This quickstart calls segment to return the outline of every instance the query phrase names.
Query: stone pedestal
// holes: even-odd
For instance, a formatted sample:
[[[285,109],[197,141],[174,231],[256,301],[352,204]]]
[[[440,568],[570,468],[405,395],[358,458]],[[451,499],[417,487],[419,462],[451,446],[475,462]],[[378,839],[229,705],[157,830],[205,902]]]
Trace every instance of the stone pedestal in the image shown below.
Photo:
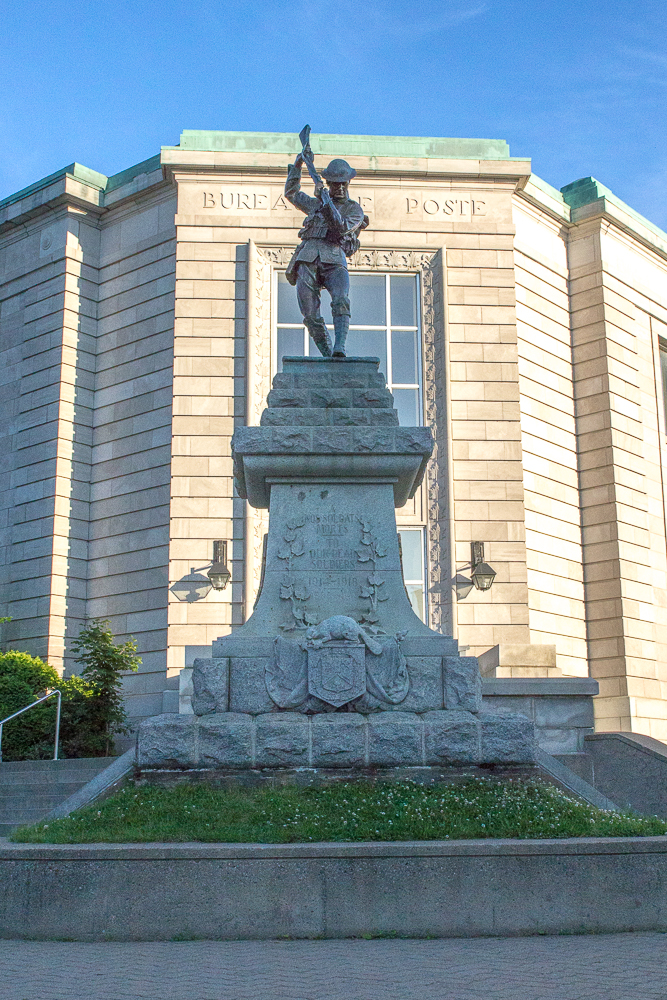
[[[138,735],[141,767],[288,767],[411,766],[443,763],[532,762],[533,728],[524,718],[481,714],[481,683],[477,659],[459,656],[455,639],[430,630],[413,612],[403,581],[394,509],[403,505],[421,484],[434,443],[428,427],[400,427],[392,398],[375,358],[284,358],[283,372],[275,377],[259,427],[240,428],[232,441],[237,492],[254,507],[269,509],[269,530],[262,584],[253,613],[243,626],[213,643],[211,659],[196,659],[192,675],[194,716],[148,720]]]

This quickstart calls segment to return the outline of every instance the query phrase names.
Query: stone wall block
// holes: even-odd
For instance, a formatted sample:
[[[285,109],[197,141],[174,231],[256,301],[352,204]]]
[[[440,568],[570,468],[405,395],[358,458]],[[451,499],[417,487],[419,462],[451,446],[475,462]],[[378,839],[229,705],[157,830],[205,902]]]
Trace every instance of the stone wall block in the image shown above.
[[[281,713],[275,712],[255,717],[255,767],[278,767],[283,766],[294,767],[310,765],[310,725],[307,717],[298,713],[288,712]]]
[[[390,428],[372,427],[370,428],[360,428],[352,433],[352,450],[356,453],[374,453],[395,452],[395,430]]]
[[[371,414],[375,411],[349,407],[351,408],[341,408],[324,411],[330,419],[331,424],[340,426],[344,425],[353,426],[368,426],[371,422]],[[390,411],[381,411],[385,413]]]
[[[352,453],[355,449],[353,448],[352,433],[348,428],[339,426],[335,428],[315,428],[312,433],[313,448],[316,452],[320,452],[325,454],[332,453]]]
[[[315,408],[351,408],[353,405],[353,390],[341,388],[313,389],[310,392],[310,407]]]
[[[339,767],[362,766],[366,765],[366,752],[367,720],[363,715],[347,712],[337,712],[314,715],[311,722],[312,742],[312,767]]]
[[[241,713],[225,712],[207,716],[198,721],[198,745],[197,750],[198,766],[208,768],[235,767],[250,768],[253,757],[252,737],[253,733],[253,717]]]
[[[275,706],[267,691],[265,681],[265,671],[268,661],[268,657],[235,657],[230,657],[229,708],[230,712],[245,712],[255,715],[272,711]]]
[[[481,710],[482,696],[481,678],[476,657],[444,657],[443,669],[444,675],[444,704],[447,709],[460,711],[477,712]]]
[[[592,698],[573,697],[535,698],[535,723],[537,727],[576,728],[584,728],[592,730],[594,726],[594,711]]]
[[[197,766],[196,739],[197,717],[189,715],[164,714],[148,719],[140,724],[137,735],[137,767],[142,768],[193,768]]]
[[[303,408],[310,407],[310,393],[305,389],[298,390],[285,388],[286,389],[274,389],[270,390],[267,396],[267,405],[271,408],[287,407],[292,408]]]
[[[444,709],[443,692],[442,657],[438,656],[407,656],[406,660],[410,683],[410,687],[406,699],[397,706],[398,711],[407,711],[420,713],[431,710]]]
[[[560,755],[584,752],[585,748],[584,737],[587,730],[572,728],[543,728],[536,733],[541,749],[552,755]]]
[[[534,761],[536,746],[533,723],[522,715],[494,715],[481,711],[478,716],[481,726],[481,761],[485,763],[528,763]]]
[[[476,763],[480,760],[480,725],[477,717],[469,712],[457,711],[433,711],[424,714],[425,761],[427,765],[446,765]]]
[[[332,415],[327,410],[311,408],[292,408],[285,407],[281,408],[266,409],[262,412],[260,420],[261,426],[306,426],[327,425],[332,423]]]
[[[307,428],[285,427],[277,427],[272,429],[271,434],[271,451],[281,451],[289,453],[307,453],[311,451],[312,445],[311,431]],[[244,427],[244,433],[248,429]],[[322,433],[327,434],[329,430]]]
[[[365,407],[376,408],[393,408],[394,402],[391,392],[387,389],[376,388],[378,389],[362,389],[353,391],[353,406],[361,408]]]
[[[195,715],[203,716],[217,712],[225,712],[228,708],[229,682],[229,658],[215,659],[204,659],[196,658],[193,663],[192,678],[193,693],[192,698],[192,707]]]
[[[423,761],[423,733],[424,727],[421,717],[405,712],[384,712],[368,717],[368,742],[369,764],[373,766],[421,765]]]
[[[503,715],[510,714],[520,714],[525,716],[534,722],[535,708],[535,699],[531,697],[509,696],[502,696],[484,695],[483,700],[483,707],[491,713]]]

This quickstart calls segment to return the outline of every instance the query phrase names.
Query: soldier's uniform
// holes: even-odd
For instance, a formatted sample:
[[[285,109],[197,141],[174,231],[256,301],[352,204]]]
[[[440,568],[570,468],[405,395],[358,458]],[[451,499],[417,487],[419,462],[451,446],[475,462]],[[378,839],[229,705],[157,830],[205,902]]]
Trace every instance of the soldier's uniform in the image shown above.
[[[345,250],[352,251],[356,242],[355,236],[364,223],[364,214],[360,204],[348,198],[328,202],[306,195],[300,188],[301,164],[290,165],[285,190],[286,198],[308,216],[299,234],[302,241],[292,257],[286,273],[287,280],[296,285],[299,305],[306,327],[323,356],[331,356],[331,346],[325,323],[320,312],[322,286],[330,293],[335,335],[334,355],[345,357],[345,343],[350,323],[349,278]],[[343,160],[337,159],[332,161],[322,175],[328,181],[348,182],[357,172]]]

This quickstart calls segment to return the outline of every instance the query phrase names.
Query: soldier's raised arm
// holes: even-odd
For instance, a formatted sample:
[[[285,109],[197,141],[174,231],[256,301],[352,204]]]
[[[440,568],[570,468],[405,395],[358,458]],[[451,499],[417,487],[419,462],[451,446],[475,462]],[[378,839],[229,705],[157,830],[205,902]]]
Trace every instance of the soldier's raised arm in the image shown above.
[[[338,236],[343,236],[360,228],[364,220],[364,213],[362,208],[357,202],[349,201],[346,205],[343,214],[339,209],[330,199],[323,206],[323,214],[331,227],[335,231]]]
[[[319,203],[317,199],[309,196],[302,191],[300,183],[303,158],[299,153],[294,163],[288,167],[288,174],[285,186],[285,197],[297,208],[305,214],[308,214],[316,209]]]

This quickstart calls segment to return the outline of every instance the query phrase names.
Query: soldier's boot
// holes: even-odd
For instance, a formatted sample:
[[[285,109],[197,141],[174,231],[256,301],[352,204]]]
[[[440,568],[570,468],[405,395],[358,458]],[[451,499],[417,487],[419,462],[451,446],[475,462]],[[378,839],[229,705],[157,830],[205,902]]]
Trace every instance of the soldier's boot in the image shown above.
[[[313,341],[319,350],[321,355],[325,357],[332,357],[332,352],[331,343],[324,320],[321,317],[317,320],[306,321],[306,325]]]
[[[334,324],[335,340],[333,350],[333,358],[346,358],[345,345],[349,330],[350,319],[348,315],[339,315],[334,317]]]

